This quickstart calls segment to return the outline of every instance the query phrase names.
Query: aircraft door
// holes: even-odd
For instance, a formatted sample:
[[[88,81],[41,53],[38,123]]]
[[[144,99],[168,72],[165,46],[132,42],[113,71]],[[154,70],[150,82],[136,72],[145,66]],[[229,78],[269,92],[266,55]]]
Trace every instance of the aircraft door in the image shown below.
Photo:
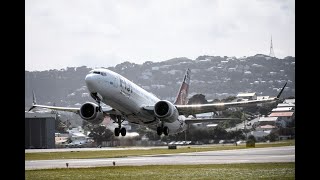
[[[113,79],[112,77],[113,85],[116,89],[119,85],[118,82],[119,84],[119,78],[118,77],[114,77]]]

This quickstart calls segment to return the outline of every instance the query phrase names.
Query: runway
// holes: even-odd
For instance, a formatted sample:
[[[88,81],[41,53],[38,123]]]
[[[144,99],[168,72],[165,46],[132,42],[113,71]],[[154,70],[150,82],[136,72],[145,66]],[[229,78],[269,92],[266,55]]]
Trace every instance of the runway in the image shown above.
[[[183,153],[174,154],[154,155],[136,156],[120,158],[89,159],[70,159],[48,160],[39,160],[25,161],[25,170],[36,169],[63,168],[66,168],[66,163],[69,163],[69,168],[93,167],[106,166],[113,166],[112,162],[116,162],[116,166],[130,166],[153,165],[157,165],[200,164],[215,164],[238,163],[253,163],[276,162],[295,162],[295,146],[285,146],[283,147],[255,148],[245,149],[232,150],[212,151],[205,152]]]

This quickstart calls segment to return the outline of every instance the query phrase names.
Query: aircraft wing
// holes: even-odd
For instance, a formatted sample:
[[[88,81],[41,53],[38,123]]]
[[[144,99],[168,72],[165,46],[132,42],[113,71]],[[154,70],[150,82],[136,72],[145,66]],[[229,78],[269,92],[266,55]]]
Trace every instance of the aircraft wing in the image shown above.
[[[231,107],[245,107],[255,105],[262,103],[270,103],[275,102],[278,100],[275,98],[268,98],[270,99],[258,100],[252,100],[236,102],[220,103],[207,104],[187,105],[176,105],[180,115],[190,115],[203,113],[219,111],[224,110]]]
[[[43,105],[33,104],[31,108],[27,111],[29,111],[37,107],[42,108],[54,110],[60,111],[71,112],[78,114],[79,114],[80,108],[81,107],[65,107],[51,106]],[[102,110],[104,114],[108,115],[112,114],[116,115],[118,114],[113,108],[109,107],[102,107]]]
[[[250,100],[237,102],[217,103],[207,104],[187,105],[176,105],[176,107],[178,110],[180,115],[191,115],[209,112],[212,112],[224,110],[231,107],[246,107],[256,105],[258,104],[271,103],[277,102],[287,83],[285,83],[285,84],[277,96],[265,99],[257,100]]]
[[[38,105],[36,102],[36,100],[34,92],[33,93],[33,105],[29,108],[28,112],[29,111],[37,107],[42,108],[54,110],[61,111],[72,112],[78,114],[79,114],[80,110],[80,107],[64,107],[52,106],[42,105]],[[109,107],[102,107],[102,110],[105,115],[109,115],[112,114],[117,115],[117,111],[112,108],[108,106]]]
[[[80,106],[79,108],[65,107],[50,106],[42,105],[33,104],[31,108],[27,111],[29,111],[37,107],[49,109],[60,111],[64,111],[76,113],[78,114],[80,110]]]
[[[239,120],[239,118],[197,118],[199,119],[195,118],[191,118],[193,119],[185,119],[185,123],[188,124],[196,123],[211,122],[218,122],[228,120]]]

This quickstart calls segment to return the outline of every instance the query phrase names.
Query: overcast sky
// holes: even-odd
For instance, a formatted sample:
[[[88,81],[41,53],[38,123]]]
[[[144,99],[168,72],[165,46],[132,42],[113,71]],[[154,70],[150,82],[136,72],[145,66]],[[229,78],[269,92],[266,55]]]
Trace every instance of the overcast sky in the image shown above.
[[[295,0],[289,0],[90,0],[26,0],[25,29],[25,69],[29,71],[38,70],[60,69],[68,67],[86,66],[91,67],[109,67],[125,61],[141,64],[146,61],[162,61],[177,57],[185,57],[194,59],[201,55],[226,56],[252,56],[256,54],[269,54],[270,48],[270,39],[272,34],[274,52],[277,58],[282,58],[289,56],[295,56]]]

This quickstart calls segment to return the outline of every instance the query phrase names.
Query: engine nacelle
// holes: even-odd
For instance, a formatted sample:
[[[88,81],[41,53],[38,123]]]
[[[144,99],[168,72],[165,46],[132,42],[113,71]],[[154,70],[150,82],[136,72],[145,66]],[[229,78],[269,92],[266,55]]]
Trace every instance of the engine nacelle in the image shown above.
[[[169,122],[173,122],[177,120],[179,116],[178,110],[176,108],[171,102],[164,100],[162,100],[156,103],[154,108],[154,112],[157,117],[163,121]]]
[[[99,110],[99,106],[95,104],[90,102],[86,102],[80,107],[80,111],[79,114],[81,118],[89,122],[89,123],[96,124],[100,124],[104,119],[103,112],[100,112]]]

